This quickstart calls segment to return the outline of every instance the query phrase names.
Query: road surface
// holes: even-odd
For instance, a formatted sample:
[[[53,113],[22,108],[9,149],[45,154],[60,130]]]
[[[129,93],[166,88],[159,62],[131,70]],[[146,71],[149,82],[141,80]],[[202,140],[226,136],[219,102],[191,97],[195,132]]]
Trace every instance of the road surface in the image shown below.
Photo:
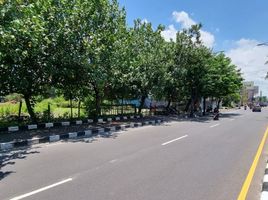
[[[12,199],[45,200],[130,200],[233,200],[237,199],[256,154],[258,148],[268,124],[268,109],[264,109],[262,113],[254,113],[249,110],[234,110],[225,112],[219,121],[208,120],[194,121],[183,120],[166,123],[159,126],[151,126],[132,129],[116,134],[109,138],[96,138],[92,141],[77,140],[38,145],[28,149],[3,154],[5,160],[1,169],[2,177],[0,181],[0,200]],[[249,200],[259,199],[267,154],[267,143],[266,143],[247,196]]]

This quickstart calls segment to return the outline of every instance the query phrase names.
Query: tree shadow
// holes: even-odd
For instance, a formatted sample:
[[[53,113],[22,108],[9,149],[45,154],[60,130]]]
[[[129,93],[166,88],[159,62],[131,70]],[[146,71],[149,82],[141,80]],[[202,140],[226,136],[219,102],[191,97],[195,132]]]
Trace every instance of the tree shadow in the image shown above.
[[[241,116],[241,114],[239,113],[220,113],[220,117],[223,118],[231,118]]]
[[[213,120],[214,114],[212,113],[206,113],[205,117],[199,114],[196,114],[192,117],[187,116],[189,115],[175,115],[161,116],[157,116],[161,119],[166,122],[193,122],[208,123]],[[237,113],[219,113],[219,119],[222,118],[231,118],[239,116],[241,116],[241,114]],[[166,124],[167,126],[169,125],[167,124]]]
[[[78,143],[82,142],[87,143],[92,143],[98,141],[99,138],[116,139],[118,137],[119,133],[117,132],[106,132],[102,133],[94,134],[92,136],[84,137],[75,138],[71,139],[67,139],[61,140],[62,142],[67,143]]]
[[[179,115],[181,116],[175,115],[163,116],[159,116],[159,118],[163,120],[165,122],[194,122],[207,123],[212,120],[213,116],[212,114],[207,114],[206,116],[202,116],[196,115],[192,117],[190,117],[186,115]]]
[[[29,155],[39,153],[41,153],[35,149],[40,147],[33,147],[35,148],[29,147],[21,147],[23,148],[8,151],[2,152],[0,154],[0,181],[5,178],[9,175],[16,172],[12,171],[3,169],[11,165],[15,165],[17,159],[24,159]]]
[[[0,171],[0,181],[12,173],[15,173],[12,171],[6,171],[4,172]]]

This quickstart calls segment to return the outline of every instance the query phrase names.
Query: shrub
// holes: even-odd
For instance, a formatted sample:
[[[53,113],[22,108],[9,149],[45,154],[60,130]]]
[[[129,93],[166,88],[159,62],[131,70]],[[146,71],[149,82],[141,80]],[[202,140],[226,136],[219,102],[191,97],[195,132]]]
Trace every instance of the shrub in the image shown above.
[[[7,102],[14,101],[15,103],[21,101],[22,99],[22,95],[20,94],[14,93],[9,95],[8,95],[4,97],[4,101]]]

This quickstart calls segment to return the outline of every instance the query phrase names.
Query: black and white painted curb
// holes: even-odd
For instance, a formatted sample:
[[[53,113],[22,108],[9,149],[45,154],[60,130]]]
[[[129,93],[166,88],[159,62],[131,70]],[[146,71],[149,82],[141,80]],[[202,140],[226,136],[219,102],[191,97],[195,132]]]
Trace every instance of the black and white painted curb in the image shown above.
[[[261,198],[259,199],[264,200],[268,200],[268,163],[267,163],[264,176],[263,181],[262,189]]]
[[[73,132],[65,134],[57,135],[46,136],[41,138],[37,138],[24,140],[10,142],[4,143],[0,143],[0,150],[2,150],[3,151],[21,147],[30,146],[41,143],[54,142],[61,140],[71,139],[75,139],[81,137],[88,137],[95,136],[99,135],[108,136],[113,132],[125,130],[126,128],[130,128],[139,127],[147,125],[154,125],[159,124],[163,122],[163,120],[157,119],[158,120],[153,120],[136,123],[131,123],[123,125],[119,125],[108,127],[97,127],[83,131],[77,132]]]
[[[94,122],[94,120],[92,119],[87,119],[83,120],[69,121],[57,122],[53,122],[45,123],[35,124],[20,126],[13,126],[0,128],[0,132],[14,132],[27,130],[42,129],[57,127],[65,126],[76,125],[89,124]],[[142,117],[141,115],[134,115],[132,116],[118,116],[113,118],[107,117],[109,118],[100,118],[96,120],[97,123],[101,123],[108,122],[123,120],[132,119],[138,119]]]

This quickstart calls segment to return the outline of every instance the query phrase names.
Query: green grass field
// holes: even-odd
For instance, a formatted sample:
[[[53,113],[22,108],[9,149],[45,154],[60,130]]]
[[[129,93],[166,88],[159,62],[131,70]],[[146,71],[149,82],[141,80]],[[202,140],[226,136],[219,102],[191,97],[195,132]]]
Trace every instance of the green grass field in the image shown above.
[[[63,99],[65,98],[62,97],[56,97],[58,98],[50,99],[46,99],[40,102],[36,103],[34,110],[38,117],[42,119],[42,118],[47,111],[50,106],[50,113],[52,118],[57,119],[65,118],[70,118],[71,116],[71,109],[69,105],[69,102]],[[0,125],[12,122],[19,114],[19,102],[12,101],[4,103],[0,103]],[[26,118],[29,116],[25,102],[22,103],[21,116],[22,116]],[[74,102],[73,115],[74,118],[78,117],[78,110],[76,102],[75,104]],[[80,113],[80,117],[85,117],[85,110],[81,107]]]
[[[56,121],[64,119],[68,119],[71,118],[71,109],[68,101],[67,101],[62,97],[55,98],[48,98],[36,103],[34,109],[35,112],[40,121],[44,122],[49,121]],[[19,114],[19,102],[10,101],[5,103],[0,103],[0,127],[4,127],[12,125],[25,124],[29,123],[29,115],[24,101],[22,104],[21,116],[25,119],[19,123],[17,118]],[[132,106],[124,106],[122,111],[122,107],[115,106],[109,107],[111,106],[104,106],[102,109],[101,115],[106,116],[121,115],[123,110],[123,114],[132,114],[136,111]],[[78,118],[78,110],[77,105],[78,103],[74,101],[72,110],[73,114],[73,118]],[[80,118],[87,118],[87,113],[82,103],[80,111]],[[50,109],[50,116],[48,112],[49,107]]]

